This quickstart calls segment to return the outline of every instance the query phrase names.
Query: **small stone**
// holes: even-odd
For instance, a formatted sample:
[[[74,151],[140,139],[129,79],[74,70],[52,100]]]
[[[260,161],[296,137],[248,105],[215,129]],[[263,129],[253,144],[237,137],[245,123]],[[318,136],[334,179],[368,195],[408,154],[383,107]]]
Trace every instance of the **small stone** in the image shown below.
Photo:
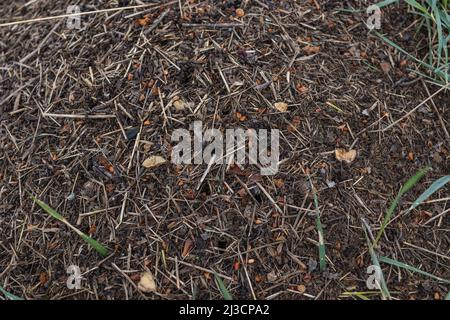
[[[326,181],[328,188],[333,188],[337,185],[336,184],[334,181]]]
[[[310,258],[308,262],[308,272],[310,273],[314,271],[317,267],[318,264],[317,261],[311,258]]]
[[[125,133],[126,137],[128,141],[135,139],[138,133],[139,133],[139,129],[137,128],[132,128],[125,131]]]

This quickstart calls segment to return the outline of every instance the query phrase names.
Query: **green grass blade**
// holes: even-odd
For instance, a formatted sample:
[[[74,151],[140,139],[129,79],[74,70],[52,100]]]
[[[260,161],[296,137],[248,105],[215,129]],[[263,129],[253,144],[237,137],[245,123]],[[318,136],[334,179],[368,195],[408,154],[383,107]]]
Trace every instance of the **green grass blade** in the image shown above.
[[[368,231],[365,223],[363,220],[363,224],[362,224],[368,246],[369,253],[371,257],[372,264],[377,267],[381,270],[382,270],[379,261],[378,257],[370,240],[368,235]],[[380,285],[380,289],[382,296],[386,299],[390,299],[390,293],[387,286],[383,273],[381,272]]]
[[[324,240],[324,234],[323,229],[320,218],[321,214],[320,212],[317,193],[314,187],[310,178],[309,178],[311,189],[313,193],[315,209],[316,209],[316,227],[318,235],[319,241],[319,247],[318,245],[319,251],[319,266],[321,271],[324,271],[326,268],[326,250]]]
[[[403,195],[407,192],[423,178],[432,168],[430,167],[426,167],[422,169],[421,169],[412,177],[407,181],[401,189],[399,193],[399,194]]]
[[[434,78],[433,81],[443,80],[448,83],[450,76],[448,71],[448,67],[441,67],[448,65],[449,57],[449,45],[448,47],[450,29],[449,0],[407,0],[403,1],[413,10],[410,11],[417,16],[417,33],[425,26],[427,31],[429,52],[422,60],[410,54],[395,43],[378,33],[376,33],[381,39],[391,46],[395,48],[412,59],[423,67],[427,68]],[[382,8],[393,4],[397,4],[401,1],[386,0],[378,3],[378,7]]]
[[[442,52],[444,48],[445,37],[443,31],[443,26],[442,24],[440,10],[435,3],[432,8],[434,17],[435,17],[436,28],[438,36],[437,35],[438,41],[438,47],[437,51],[438,59],[437,57],[438,67],[441,62]]]
[[[421,77],[425,78],[423,79],[428,79],[429,81],[437,86],[444,87],[446,86],[446,83],[442,81],[439,81],[438,78],[433,78],[423,73],[413,69],[407,68],[408,71],[418,75]]]
[[[39,205],[43,210],[56,219],[62,222],[64,222],[66,221],[64,217],[45,203],[42,201],[31,195],[31,197],[35,203]]]
[[[408,52],[386,37],[377,32],[376,31],[376,35],[385,42],[407,56],[422,66],[428,69],[432,72],[438,77],[442,79],[446,79],[449,75],[443,72],[438,68],[433,67],[432,65],[425,62],[417,58],[413,55]]]
[[[374,241],[373,245],[375,248],[383,233],[386,227],[390,221],[393,213],[395,210],[402,196],[406,193],[415,185],[425,176],[427,172],[431,170],[431,167],[427,167],[420,170],[404,184],[395,198],[391,204],[385,216],[380,229]]]
[[[94,239],[85,234],[80,231],[82,233],[78,234],[93,248],[104,257],[108,255],[108,251],[104,246]]]
[[[399,51],[406,55],[418,63],[432,70],[434,70],[434,67],[422,61],[402,48],[394,42],[389,39],[381,34],[377,32],[376,31],[376,35],[389,45],[393,47]]]
[[[431,184],[429,188],[420,195],[414,202],[408,210],[408,212],[412,210],[421,204],[428,198],[433,194],[442,188],[448,183],[450,182],[450,175],[449,175],[442,177],[437,180]]]
[[[365,301],[371,300],[363,294],[357,293],[354,294],[362,300],[367,300]]]
[[[414,0],[405,0],[407,3],[417,9],[423,13],[427,15],[429,15],[429,13],[426,7],[425,7],[416,1]]]
[[[340,296],[346,297],[350,297],[354,296],[361,299],[362,300],[370,300],[364,293],[358,292],[345,292]],[[380,293],[376,292],[377,295]]]
[[[381,262],[396,266],[407,270],[413,272],[418,273],[423,275],[434,279],[438,281],[443,282],[447,284],[450,284],[450,280],[447,280],[421,270],[417,268],[401,262],[391,259],[387,257],[380,257],[380,259],[379,259]]]
[[[78,229],[72,225],[60,214],[45,203],[42,201],[31,195],[31,197],[35,203],[36,203],[46,212],[51,216],[67,225],[69,227],[73,230],[82,238],[93,248],[99,253],[103,256],[107,256],[108,254],[108,250],[101,244],[87,235],[82,232]]]
[[[7,291],[0,285],[0,291],[7,299],[12,300],[24,300],[24,299],[19,297],[15,295],[10,293]]]
[[[442,22],[444,23],[447,29],[450,29],[450,16],[447,12],[443,11],[440,11],[441,17]]]
[[[341,297],[348,297],[355,296],[363,300],[369,300],[371,299],[367,296],[378,296],[380,292],[376,291],[368,291],[366,292],[343,292],[341,295]]]
[[[393,4],[394,3],[398,3],[399,0],[385,0],[383,1],[382,1],[376,4],[379,8],[382,8]]]
[[[450,300],[450,292],[446,295],[445,300]]]
[[[230,294],[223,281],[219,276],[215,274],[215,278],[218,288],[222,295],[225,301],[226,300],[233,300],[233,298],[231,294]]]

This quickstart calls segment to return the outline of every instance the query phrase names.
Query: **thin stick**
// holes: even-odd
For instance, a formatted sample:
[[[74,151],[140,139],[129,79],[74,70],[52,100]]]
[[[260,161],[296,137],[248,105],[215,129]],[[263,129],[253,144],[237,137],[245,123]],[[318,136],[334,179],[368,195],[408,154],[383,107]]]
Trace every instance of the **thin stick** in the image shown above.
[[[224,274],[219,273],[212,270],[186,262],[181,260],[178,260],[178,263],[181,264],[206,272],[214,274],[215,273],[219,276],[224,279],[230,280],[230,281],[234,282],[233,278],[230,277]],[[175,262],[175,259],[171,257],[167,257],[167,261],[168,260]]]
[[[269,200],[274,206],[280,214],[283,214],[283,210],[281,210],[281,209],[273,199],[270,195],[262,186],[259,182],[256,182],[256,184],[263,192]]]
[[[450,141],[450,135],[443,120],[435,103],[434,104],[434,100],[431,100],[431,103],[438,117],[440,123],[447,139],[448,140]],[[422,81],[422,83],[428,95],[430,95],[430,94],[429,90],[424,81]]]
[[[403,243],[406,245],[414,248],[428,253],[431,254],[435,255],[444,259],[450,260],[450,257],[444,255],[437,252],[434,252],[430,250],[426,249],[404,241]]]
[[[194,23],[182,23],[182,27],[197,28],[205,27],[210,28],[229,28],[240,27],[244,26],[244,24],[232,23],[198,23],[200,24]]]
[[[47,113],[43,113],[44,118],[45,117],[62,118],[82,119],[99,119],[116,118],[116,115],[97,114],[93,115],[87,115],[67,114],[63,114]]]
[[[0,27],[12,26],[15,25],[52,20],[65,18],[72,17],[76,16],[77,17],[85,15],[95,14],[99,13],[112,12],[124,10],[136,9],[140,8],[153,7],[167,6],[175,3],[178,1],[172,1],[165,4],[154,4],[156,3],[148,4],[136,5],[132,6],[115,8],[104,9],[77,13],[66,14],[62,15],[45,17],[31,19],[25,20],[16,21],[0,24]]]
[[[168,9],[162,13],[154,22],[150,27],[150,28],[145,31],[144,34],[146,34],[146,35],[152,32],[159,24],[169,12],[169,9]]]
[[[203,174],[197,186],[196,190],[198,191],[200,188],[202,184],[210,170],[216,159],[216,154],[214,154],[210,160],[210,161],[205,172]]]
[[[431,218],[420,226],[424,226],[437,219],[438,218],[439,218],[443,216],[447,213],[450,212],[450,209],[448,209],[435,216]]]
[[[386,131],[393,127],[403,120],[408,117],[423,105],[429,101],[438,94],[449,87],[450,85],[449,83],[448,85],[444,86],[443,86],[433,94],[423,101],[410,111],[406,114],[394,122],[390,125],[383,129],[379,130],[375,130],[375,132],[381,131],[382,132]]]
[[[117,230],[122,223],[123,222],[123,218],[125,213],[126,204],[128,196],[128,191],[126,191],[125,194],[123,201],[120,215],[119,219],[119,223],[117,225],[115,229]]]
[[[51,36],[61,24],[62,22],[63,21],[59,21],[52,29],[48,34],[42,41],[38,46],[36,49],[31,52],[26,56],[20,60],[20,63],[24,63],[34,55],[39,52]]]

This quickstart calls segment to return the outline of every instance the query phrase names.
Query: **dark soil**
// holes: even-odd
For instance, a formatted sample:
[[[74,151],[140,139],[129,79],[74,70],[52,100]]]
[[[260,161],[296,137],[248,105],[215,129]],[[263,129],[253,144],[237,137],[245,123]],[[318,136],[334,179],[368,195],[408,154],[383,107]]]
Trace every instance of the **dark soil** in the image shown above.
[[[13,294],[31,299],[222,299],[213,276],[219,273],[235,299],[354,299],[344,292],[366,291],[367,268],[371,263],[360,219],[365,218],[376,233],[387,208],[403,183],[419,169],[429,164],[434,170],[403,199],[376,252],[449,280],[450,276],[450,246],[448,209],[449,191],[443,189],[427,203],[405,216],[408,205],[438,177],[449,173],[449,92],[439,93],[401,122],[389,127],[440,88],[410,71],[417,66],[369,32],[365,25],[367,1],[192,1],[182,1],[182,14],[177,0],[151,7],[82,16],[82,30],[69,30],[63,18],[0,28],[0,285]],[[205,128],[269,128],[281,130],[279,173],[264,178],[257,167],[213,165],[200,190],[195,191],[208,165],[164,165],[150,170],[141,163],[152,154],[171,159],[171,133],[178,128],[187,128],[196,120],[201,120]],[[435,280],[382,264],[387,283],[394,299],[443,299],[450,287]],[[22,1],[5,1],[0,4],[0,23],[63,14],[73,1]],[[412,53],[427,49],[411,24],[415,21],[396,8],[383,11],[382,31]],[[41,210],[26,193],[32,193],[60,212],[68,221],[110,248],[110,255],[104,259],[76,234]],[[327,254],[327,271],[319,271],[315,211],[308,175],[317,189]],[[83,273],[82,288],[74,291],[66,287],[68,266],[77,264]],[[136,288],[143,271],[150,271],[156,279],[157,292],[145,294]],[[113,1],[79,1],[82,12],[117,7]],[[357,149],[357,159],[349,164],[335,159],[335,148]],[[285,102],[290,106],[284,114],[273,107],[275,102]],[[185,103],[182,111],[172,105],[176,96]],[[236,8],[243,8],[245,16],[236,17]],[[278,212],[264,189],[283,211]],[[352,7],[363,12],[343,11]],[[379,299],[377,291],[368,297]]]

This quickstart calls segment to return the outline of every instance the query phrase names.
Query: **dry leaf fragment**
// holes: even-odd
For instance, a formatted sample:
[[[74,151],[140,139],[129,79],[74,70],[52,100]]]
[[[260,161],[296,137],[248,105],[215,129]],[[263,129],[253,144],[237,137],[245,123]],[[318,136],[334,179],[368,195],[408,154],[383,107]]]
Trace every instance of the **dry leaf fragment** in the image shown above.
[[[199,16],[203,16],[205,12],[205,9],[200,7],[201,8],[197,8],[197,13]]]
[[[130,274],[130,279],[135,283],[136,283],[141,279],[141,275],[139,273],[135,273],[131,275]]]
[[[316,54],[320,52],[321,48],[320,46],[313,46],[309,45],[303,48],[303,49],[306,54],[311,55]]]
[[[247,116],[244,115],[239,112],[235,112],[237,113],[235,114],[237,119],[242,122],[247,120]]]
[[[301,118],[298,116],[294,116],[294,117],[288,127],[288,131],[291,132],[295,132],[299,126],[301,122]]]
[[[96,225],[94,224],[90,226],[88,232],[89,235],[91,236],[96,233],[97,229]]]
[[[383,72],[387,74],[388,73],[389,73],[391,69],[391,65],[390,64],[386,62],[382,62],[381,64],[380,62],[380,66]]]
[[[136,24],[142,27],[148,26],[150,24],[151,20],[149,15],[145,15],[144,17],[136,20]]]
[[[340,148],[335,150],[335,155],[337,160],[341,161],[345,161],[346,163],[350,163],[354,161],[356,158],[357,153],[356,150],[353,150],[347,151],[344,149],[343,149]]]
[[[345,124],[338,126],[338,129],[343,132],[348,132],[349,130],[347,126],[347,124]]]
[[[284,185],[284,180],[282,179],[274,179],[275,186],[278,188],[282,188]]]
[[[276,271],[272,271],[268,273],[267,276],[267,280],[271,282],[272,282],[276,281],[278,277],[277,276],[275,272]]]
[[[179,99],[173,102],[173,105],[177,111],[181,111],[185,109],[185,104],[183,100]]]
[[[242,188],[237,191],[237,195],[242,198],[245,198],[247,196],[247,192],[245,188]]]
[[[104,157],[103,156],[99,156],[98,161],[98,163],[102,166],[109,172],[112,174],[116,173],[115,172],[113,165]]]
[[[244,10],[240,8],[236,9],[236,16],[239,17],[243,17],[245,14]]]
[[[39,282],[41,286],[45,285],[48,281],[49,280],[49,276],[48,273],[44,272],[41,272],[39,276]]]
[[[184,258],[188,256],[193,247],[193,241],[191,239],[187,239],[184,244],[182,254],[181,253],[182,258]]]
[[[302,294],[306,292],[306,288],[305,285],[301,284],[297,286],[297,291]]]
[[[142,165],[146,168],[154,168],[159,166],[167,162],[163,157],[159,156],[151,156],[144,161]]]
[[[308,88],[304,85],[301,83],[297,83],[296,88],[299,93],[303,94],[307,92],[308,92]]]
[[[145,272],[141,274],[141,278],[138,284],[138,289],[143,292],[146,293],[155,292],[156,290],[156,284],[153,275],[149,272]]]
[[[282,102],[278,102],[274,104],[274,106],[278,111],[282,112],[286,112],[288,108],[288,105],[286,103]]]
[[[74,104],[73,103],[75,100],[75,96],[73,92],[70,92],[69,95],[68,99],[70,104]]]

